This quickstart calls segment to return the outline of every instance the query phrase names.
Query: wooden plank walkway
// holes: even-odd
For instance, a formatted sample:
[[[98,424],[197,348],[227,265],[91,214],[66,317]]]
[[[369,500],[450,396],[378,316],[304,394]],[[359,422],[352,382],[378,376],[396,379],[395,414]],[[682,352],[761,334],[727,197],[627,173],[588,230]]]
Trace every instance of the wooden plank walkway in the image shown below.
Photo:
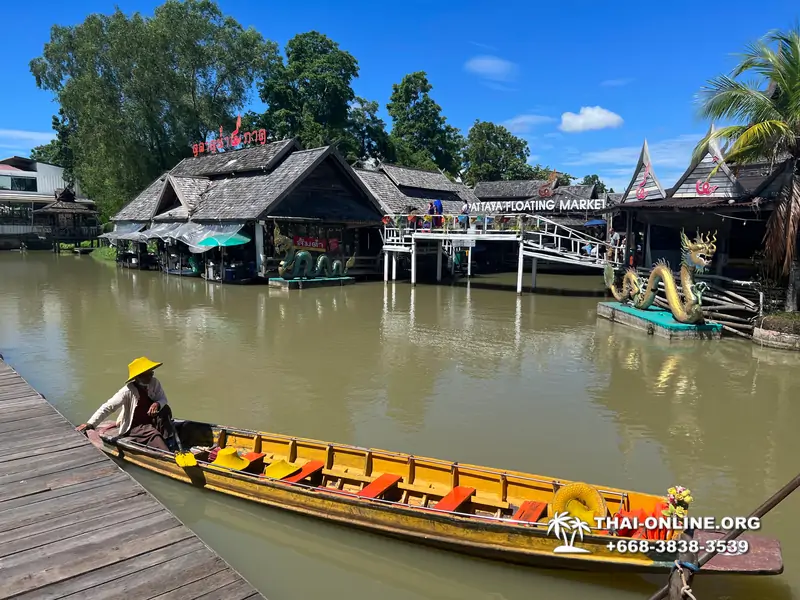
[[[265,599],[253,587],[200,540],[148,492],[92,444],[0,357],[0,599],[76,599],[124,598],[128,600],[213,600]]]

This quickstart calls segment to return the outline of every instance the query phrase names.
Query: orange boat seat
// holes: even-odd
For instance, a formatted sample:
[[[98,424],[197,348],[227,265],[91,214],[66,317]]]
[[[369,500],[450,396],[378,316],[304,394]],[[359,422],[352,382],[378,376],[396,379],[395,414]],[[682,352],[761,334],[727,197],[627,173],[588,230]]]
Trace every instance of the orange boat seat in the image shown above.
[[[307,478],[319,472],[324,468],[324,461],[315,461],[313,460],[308,462],[297,472],[281,479],[281,481],[292,483],[298,483]]]
[[[524,501],[511,519],[522,521],[537,522],[544,514],[547,508],[547,503],[534,501]]]
[[[438,510],[456,512],[469,498],[475,494],[476,489],[474,488],[463,486],[458,486],[453,488],[450,492],[435,505],[432,507]]]
[[[395,474],[385,473],[380,476],[371,482],[358,492],[357,496],[365,498],[371,498],[375,499],[388,491],[395,486],[403,478],[400,476]]]

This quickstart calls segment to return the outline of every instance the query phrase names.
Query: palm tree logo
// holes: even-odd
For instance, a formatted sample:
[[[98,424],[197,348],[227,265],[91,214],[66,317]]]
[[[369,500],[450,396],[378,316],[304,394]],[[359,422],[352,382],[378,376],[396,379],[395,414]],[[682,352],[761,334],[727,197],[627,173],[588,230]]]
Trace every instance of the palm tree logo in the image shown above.
[[[564,544],[553,549],[555,553],[568,553],[577,554],[590,553],[590,551],[584,548],[578,548],[573,545],[577,535],[582,541],[585,533],[591,533],[589,525],[576,517],[571,517],[569,512],[565,511],[560,513],[556,513],[548,522],[547,536],[552,532],[560,539],[563,539]]]

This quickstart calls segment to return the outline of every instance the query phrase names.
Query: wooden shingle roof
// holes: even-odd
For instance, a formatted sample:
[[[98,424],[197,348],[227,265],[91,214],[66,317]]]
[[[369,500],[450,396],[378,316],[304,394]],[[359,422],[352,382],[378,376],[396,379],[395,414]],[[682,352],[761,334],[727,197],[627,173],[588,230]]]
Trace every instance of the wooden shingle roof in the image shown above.
[[[430,171],[392,165],[381,165],[381,169],[397,186],[404,187],[410,187],[422,189],[444,191],[451,191],[453,183],[446,176],[437,171]]]
[[[165,173],[152,182],[148,187],[126,205],[116,214],[110,219],[113,221],[148,221],[153,217],[158,205],[161,195],[164,182],[168,175]]]
[[[538,195],[538,189],[549,182],[542,180],[510,180],[504,181],[478,182],[475,186],[474,193],[479,199],[490,198],[512,198],[527,199]]]
[[[643,200],[656,200],[666,198],[666,192],[655,174],[649,152],[647,141],[645,140],[632,178],[626,190],[623,195],[623,203],[633,202]]]
[[[674,198],[717,197],[722,198],[739,197],[743,195],[745,191],[725,161],[717,140],[710,140],[705,146],[702,157],[697,160],[692,160],[687,169],[669,192],[668,196]],[[710,135],[714,129],[713,123],[708,131]],[[715,167],[719,167],[715,174],[711,174]]]
[[[418,199],[407,196],[394,184],[384,172],[361,169],[354,169],[354,171],[359,178],[370,191],[380,204],[383,214],[403,214],[407,213],[412,209],[419,209],[422,202]]]
[[[284,156],[289,152],[301,148],[295,139],[289,139],[270,143],[260,146],[196,157],[185,158],[170,173],[177,176],[210,176],[261,170],[268,171]]]

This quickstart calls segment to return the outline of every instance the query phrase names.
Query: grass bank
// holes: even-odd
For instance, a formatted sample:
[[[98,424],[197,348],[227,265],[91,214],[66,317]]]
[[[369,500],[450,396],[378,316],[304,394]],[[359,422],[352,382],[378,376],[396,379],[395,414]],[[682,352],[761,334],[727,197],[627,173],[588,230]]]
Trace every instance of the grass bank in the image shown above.
[[[115,261],[117,256],[116,252],[116,248],[112,246],[106,246],[93,250],[90,254],[90,256],[98,260],[111,261]]]
[[[757,325],[762,329],[776,331],[782,333],[800,335],[800,312],[787,313],[783,312],[770,314],[763,317]]]

